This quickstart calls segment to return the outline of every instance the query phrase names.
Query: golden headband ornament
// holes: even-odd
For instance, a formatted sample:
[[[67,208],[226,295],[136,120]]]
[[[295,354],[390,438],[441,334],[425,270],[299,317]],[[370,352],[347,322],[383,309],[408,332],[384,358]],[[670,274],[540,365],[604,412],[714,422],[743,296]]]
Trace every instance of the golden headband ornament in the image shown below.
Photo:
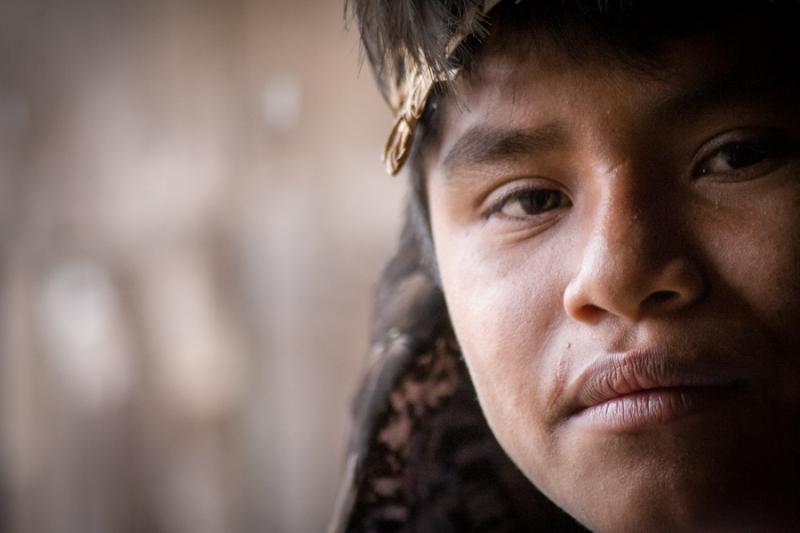
[[[451,81],[460,73],[456,67],[437,75],[434,70],[420,61],[409,61],[405,63],[410,66],[403,79],[393,91],[390,98],[390,104],[395,113],[395,121],[384,150],[383,159],[387,172],[391,175],[396,175],[407,159],[411,148],[414,132],[418,122],[424,111],[427,99],[433,87],[437,82],[446,81]],[[468,36],[468,34],[456,33],[446,47],[446,55],[450,57]],[[503,0],[486,0],[480,12],[485,15]]]

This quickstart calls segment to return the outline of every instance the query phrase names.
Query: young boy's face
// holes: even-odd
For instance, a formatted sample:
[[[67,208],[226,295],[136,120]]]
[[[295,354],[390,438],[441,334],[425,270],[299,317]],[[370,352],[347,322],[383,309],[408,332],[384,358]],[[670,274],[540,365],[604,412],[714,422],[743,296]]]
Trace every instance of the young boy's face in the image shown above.
[[[474,75],[459,84],[460,105],[445,106],[441,133],[427,158],[428,192],[435,251],[450,315],[487,418],[499,441],[525,474],[558,504],[590,528],[609,531],[655,531],[714,527],[750,529],[787,519],[797,509],[795,480],[800,446],[800,113],[793,64],[778,59],[762,33],[741,26],[718,33],[685,37],[668,44],[668,63],[647,73],[591,55],[578,62],[542,38],[523,60],[497,50],[482,59]]]

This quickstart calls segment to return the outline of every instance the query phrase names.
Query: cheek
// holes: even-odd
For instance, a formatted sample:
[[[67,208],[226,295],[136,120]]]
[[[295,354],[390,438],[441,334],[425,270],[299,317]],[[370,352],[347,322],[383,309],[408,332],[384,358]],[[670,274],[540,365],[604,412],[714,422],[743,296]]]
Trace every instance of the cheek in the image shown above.
[[[724,227],[709,225],[703,237],[711,256],[711,271],[719,276],[719,288],[729,295],[727,299],[734,309],[748,309],[756,328],[761,327],[775,339],[791,343],[797,348],[800,344],[800,258],[800,189],[792,189],[768,202],[755,205],[752,210],[742,212]]]
[[[564,284],[559,273],[560,263],[554,244],[545,243],[535,249],[518,245],[519,250],[499,249],[483,241],[478,234],[451,232],[444,228],[434,226],[434,239],[442,282],[451,319],[484,412],[495,435],[514,461],[528,474],[539,469],[539,464],[548,459],[543,452],[551,447],[547,404],[559,386],[559,366],[563,344],[555,333],[565,317],[562,301]]]
[[[722,339],[736,339],[730,350],[746,354],[756,360],[766,376],[762,396],[765,402],[771,402],[772,410],[764,418],[779,426],[785,418],[796,417],[800,409],[800,388],[796,385],[800,374],[800,187],[787,187],[772,195],[752,195],[753,200],[744,208],[701,213],[707,223],[695,225],[706,253],[706,269],[712,277],[708,308],[711,320],[706,328],[709,334]]]

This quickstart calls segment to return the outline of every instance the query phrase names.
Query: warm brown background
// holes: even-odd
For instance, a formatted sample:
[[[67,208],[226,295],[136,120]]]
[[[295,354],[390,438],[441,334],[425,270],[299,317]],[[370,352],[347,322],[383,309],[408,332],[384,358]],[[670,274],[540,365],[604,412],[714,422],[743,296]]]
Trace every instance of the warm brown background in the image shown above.
[[[321,532],[332,508],[345,442],[348,406],[366,345],[372,284],[393,246],[399,220],[403,183],[383,176],[378,157],[390,120],[365,67],[359,77],[356,35],[344,32],[342,0],[0,0],[0,527],[12,533],[120,533]]]

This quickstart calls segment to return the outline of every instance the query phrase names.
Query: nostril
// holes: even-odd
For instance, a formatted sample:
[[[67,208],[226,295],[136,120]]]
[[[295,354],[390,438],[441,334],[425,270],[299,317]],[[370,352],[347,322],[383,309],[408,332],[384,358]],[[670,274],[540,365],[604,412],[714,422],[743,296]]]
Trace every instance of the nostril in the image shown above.
[[[646,309],[651,309],[655,307],[660,307],[671,302],[679,297],[679,293],[672,291],[656,291],[648,296],[642,303],[642,307]]]
[[[577,310],[577,318],[585,322],[590,323],[595,323],[600,321],[607,312],[603,308],[590,304],[583,306]]]

